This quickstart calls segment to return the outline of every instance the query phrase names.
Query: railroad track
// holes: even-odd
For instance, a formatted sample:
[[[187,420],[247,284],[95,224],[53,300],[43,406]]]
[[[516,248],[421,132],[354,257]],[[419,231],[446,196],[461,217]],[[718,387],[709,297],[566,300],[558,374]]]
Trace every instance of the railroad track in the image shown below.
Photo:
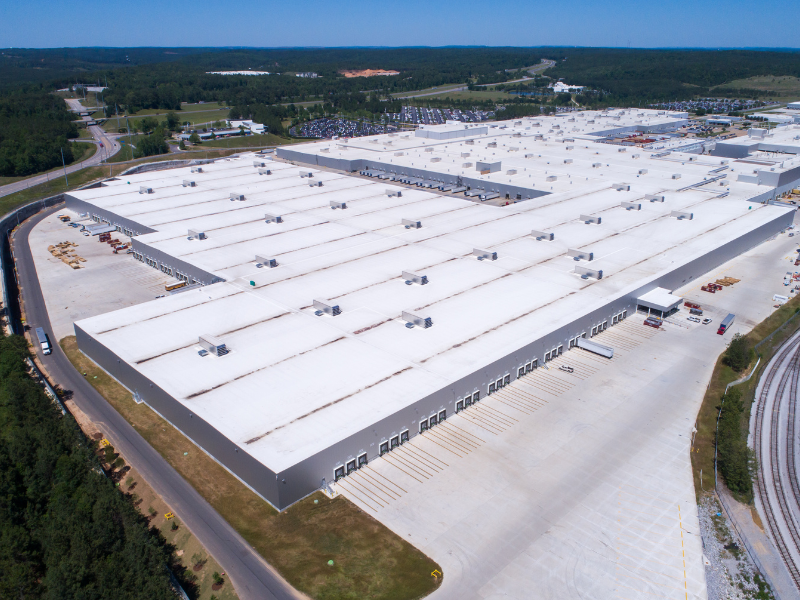
[[[790,500],[800,508],[800,488],[797,481],[795,468],[796,460],[793,443],[795,426],[794,418],[800,374],[800,347],[794,339],[781,352],[766,376],[757,405],[754,432],[754,446],[759,466],[756,487],[770,533],[796,587],[800,591],[800,570],[795,562],[792,550],[796,553],[800,551],[800,534],[789,504]],[[789,388],[789,419],[786,452],[791,494],[790,499],[781,477],[779,445],[779,430],[781,406],[784,401],[787,384]],[[773,391],[774,400],[769,418],[769,453],[766,457],[763,448],[764,430],[767,421],[766,406]],[[764,471],[768,462],[772,480],[767,482]],[[775,378],[788,358],[788,363],[779,377],[776,388]],[[772,502],[768,493],[771,488],[777,501],[777,507]],[[781,521],[785,525],[788,536],[781,530]],[[780,521],[775,512],[777,508]]]

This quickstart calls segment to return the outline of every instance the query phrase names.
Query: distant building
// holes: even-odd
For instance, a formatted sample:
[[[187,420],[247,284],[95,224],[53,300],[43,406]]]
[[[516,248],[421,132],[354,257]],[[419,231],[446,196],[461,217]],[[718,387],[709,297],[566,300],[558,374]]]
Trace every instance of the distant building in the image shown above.
[[[798,110],[800,110],[800,101],[798,102],[791,102],[787,104],[787,109]]]
[[[575,92],[579,92],[583,90],[585,86],[571,86],[559,81],[552,85],[551,87],[555,93]]]
[[[296,77],[307,78],[318,78],[319,76],[317,73],[313,72],[299,72],[301,73],[296,73]]]
[[[260,71],[245,70],[241,71],[226,71],[208,72],[205,74],[230,75],[270,75],[270,72]]]
[[[238,128],[243,125],[249,133],[257,134],[261,134],[266,133],[266,127],[262,124],[256,123],[251,120],[235,120],[229,122],[232,128]]]

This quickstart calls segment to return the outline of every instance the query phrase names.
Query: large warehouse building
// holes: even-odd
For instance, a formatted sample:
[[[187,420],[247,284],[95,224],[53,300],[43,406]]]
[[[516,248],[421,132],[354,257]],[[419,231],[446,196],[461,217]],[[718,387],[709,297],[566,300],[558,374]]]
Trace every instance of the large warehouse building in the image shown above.
[[[671,311],[679,300],[669,293],[773,235],[792,222],[794,209],[772,202],[776,187],[750,174],[769,160],[776,172],[792,172],[797,163],[787,154],[781,163],[757,155],[735,158],[646,149],[629,141],[635,133],[663,136],[685,123],[685,116],[642,111],[610,111],[512,121],[477,127],[446,125],[407,134],[303,144],[279,151],[277,160],[255,153],[198,166],[133,175],[68,195],[68,208],[133,237],[134,258],[188,283],[181,293],[74,323],[80,349],[276,507],[282,509],[323,485],[378,457],[576,345],[635,313],[638,305],[655,314]]]

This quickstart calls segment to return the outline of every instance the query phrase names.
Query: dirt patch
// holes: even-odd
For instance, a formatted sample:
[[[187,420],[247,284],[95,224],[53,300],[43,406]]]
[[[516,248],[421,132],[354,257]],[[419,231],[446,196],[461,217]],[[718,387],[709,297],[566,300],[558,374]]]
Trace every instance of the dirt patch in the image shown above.
[[[363,70],[343,70],[338,72],[347,78],[381,76],[392,76],[401,74],[397,71],[378,69],[367,69]]]

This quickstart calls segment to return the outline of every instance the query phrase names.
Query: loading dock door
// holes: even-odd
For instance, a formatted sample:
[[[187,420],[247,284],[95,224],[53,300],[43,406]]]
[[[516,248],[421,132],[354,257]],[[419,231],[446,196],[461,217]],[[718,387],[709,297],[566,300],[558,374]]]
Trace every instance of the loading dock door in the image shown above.
[[[358,468],[360,468],[367,465],[368,462],[366,453],[362,454],[358,457]]]
[[[379,454],[382,455],[388,452],[389,452],[389,442],[382,442],[380,445],[379,450]]]
[[[345,468],[344,466],[340,466],[335,469],[334,474],[334,480],[337,481],[340,479],[345,477]]]
[[[400,443],[401,445],[409,440],[409,432],[410,431],[406,430],[400,433]]]
[[[390,445],[390,449],[394,450],[393,449],[399,446],[400,442],[399,441],[399,437],[397,436],[393,436],[395,437],[391,438]]]

